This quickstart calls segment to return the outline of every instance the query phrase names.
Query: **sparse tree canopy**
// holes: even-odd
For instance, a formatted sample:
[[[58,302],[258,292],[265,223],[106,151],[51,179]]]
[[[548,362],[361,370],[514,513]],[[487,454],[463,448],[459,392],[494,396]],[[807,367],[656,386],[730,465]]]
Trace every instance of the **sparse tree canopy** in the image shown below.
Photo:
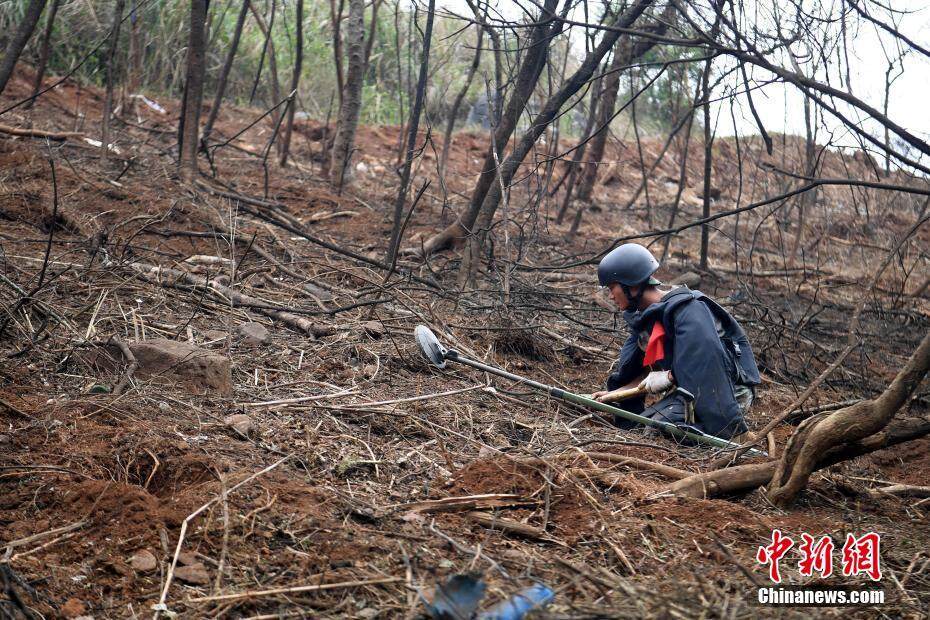
[[[10,0],[0,3],[0,526],[0,618],[109,617],[440,617],[445,595],[475,593],[462,618],[537,596],[544,617],[757,617],[775,529],[794,543],[780,562],[782,585],[863,588],[881,567],[881,615],[922,618],[930,606],[930,385],[930,130],[921,103],[930,56],[926,7],[865,0],[835,2],[686,0],[327,1],[285,0]],[[805,534],[834,543],[834,575],[804,574]],[[630,249],[655,280],[597,270]],[[850,558],[881,535],[877,563],[855,575]],[[823,610],[860,616],[863,606]]]

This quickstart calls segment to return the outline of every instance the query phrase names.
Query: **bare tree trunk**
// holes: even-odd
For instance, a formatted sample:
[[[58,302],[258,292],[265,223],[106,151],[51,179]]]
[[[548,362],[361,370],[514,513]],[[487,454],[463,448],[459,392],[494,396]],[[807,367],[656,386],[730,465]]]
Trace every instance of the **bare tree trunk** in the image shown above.
[[[28,109],[34,105],[35,99],[40,91],[50,54],[50,44],[54,28],[54,22],[61,0],[53,0],[53,4],[47,14],[45,28],[40,50],[40,54],[36,70],[33,89],[30,100],[24,107]]]
[[[406,155],[401,174],[401,183],[394,207],[394,217],[391,237],[388,249],[386,263],[394,267],[399,247],[404,205],[406,201],[417,138],[420,117],[425,97],[433,25],[435,12],[435,0],[429,0],[427,18],[423,39],[423,44],[418,81],[413,107],[411,111],[408,132]]]
[[[399,17],[400,11],[399,6],[400,0],[395,0],[394,21],[394,40],[396,72],[396,90],[398,101],[398,111],[399,113],[397,125],[402,125],[404,116],[404,103],[401,54],[400,35],[400,22]],[[398,150],[398,164],[400,160],[400,144]]]
[[[295,61],[291,85],[291,98],[287,106],[287,119],[284,133],[281,144],[280,165],[285,166],[287,162],[291,139],[297,99],[296,92],[298,88],[301,74],[303,57],[303,0],[296,0],[296,34]]]
[[[509,186],[518,168],[541,134],[556,116],[563,105],[591,78],[603,59],[614,46],[622,34],[620,30],[629,28],[655,0],[639,0],[612,21],[611,25],[618,29],[606,30],[600,43],[593,51],[589,53],[576,71],[553,96],[548,99],[528,130],[522,134],[518,143],[500,167],[500,179],[487,192],[475,220],[476,229],[468,242],[459,271],[459,285],[464,286],[472,280],[477,268],[482,247],[494,215],[503,195],[503,188]]]
[[[125,114],[132,114],[135,110],[135,99],[131,96],[136,94],[140,86],[143,60],[143,46],[140,40],[140,20],[136,0],[132,0],[130,7],[130,22],[129,45],[127,74],[122,91],[122,106]]]
[[[667,228],[673,228],[680,205],[683,192],[686,185],[688,172],[687,167],[691,137],[695,115],[695,110],[701,91],[703,82],[702,75],[698,81],[687,116],[684,120],[685,133],[684,138],[684,144],[680,151],[681,160],[679,172],[678,185],[675,198],[673,202]],[[664,235],[662,256],[659,263],[664,263],[669,251],[672,235]]]
[[[444,177],[452,140],[452,135],[457,115],[462,102],[467,94],[479,65],[482,52],[483,29],[479,28],[477,36],[476,49],[471,65],[470,65],[462,88],[456,96],[451,107],[444,134],[443,145],[439,163],[439,174]]]
[[[337,91],[341,106],[344,87],[344,75],[342,63],[342,46],[341,27],[342,13],[344,4],[344,0],[338,0],[338,7],[335,0],[330,0],[330,9],[333,33],[333,48]]]
[[[805,129],[805,175],[814,176],[816,169],[815,149],[816,145],[813,129],[813,120],[810,99],[805,96],[804,101]],[[807,207],[815,203],[818,187],[803,193],[798,197],[798,216],[797,229],[792,248],[789,261],[793,263],[796,259],[804,234],[805,211]]]
[[[883,430],[893,418],[895,413],[909,400],[930,368],[930,333],[927,333],[904,367],[884,392],[873,400],[863,401],[835,412],[817,415],[803,422],[790,439],[773,475],[768,491],[768,497],[776,505],[784,507],[791,504],[806,485],[823,454],[838,446],[860,441]]]
[[[341,103],[338,121],[328,168],[330,181],[341,189],[351,178],[351,168],[349,164],[354,146],[354,139],[357,128],[361,108],[365,66],[364,57],[364,0],[349,0],[349,11],[346,35],[347,40],[348,64],[343,91],[340,97]]]
[[[709,77],[711,65],[711,60],[707,59],[702,77],[703,83],[703,89],[704,152],[703,189],[702,218],[708,218],[710,213],[712,162],[712,141],[710,107],[710,92]],[[708,265],[709,226],[705,224],[701,224],[700,268],[707,271]]]
[[[499,119],[478,180],[474,190],[468,207],[455,222],[428,240],[423,246],[427,254],[444,249],[452,244],[454,240],[468,234],[474,225],[484,199],[495,180],[497,173],[495,161],[496,153],[501,153],[515,130],[520,115],[523,111],[534,89],[548,56],[548,49],[552,38],[561,31],[562,22],[557,20],[553,24],[550,17],[558,4],[558,0],[546,0],[543,8],[523,53],[523,59],[514,82],[513,90]]]
[[[203,131],[202,142],[206,145],[220,110],[230,72],[235,58],[250,5],[250,0],[244,0],[238,15],[233,34],[220,76],[218,80],[214,101]]]
[[[575,149],[564,178],[565,186],[564,197],[556,218],[556,223],[561,224],[571,204],[578,179],[578,173],[581,168],[597,119],[603,85],[603,78],[597,80],[593,86],[589,104],[589,109],[585,127],[582,136],[582,144]],[[558,189],[557,183],[554,192]]]
[[[191,0],[190,25],[184,98],[181,118],[179,172],[182,179],[190,182],[197,175],[197,156],[199,144],[199,127],[205,67],[206,18],[208,12],[209,0]]]
[[[813,125],[814,121],[810,97],[804,95],[805,144],[805,153],[804,174],[812,177],[815,173],[816,162],[815,157],[815,137]],[[803,238],[804,217],[807,206],[815,203],[818,187],[810,191],[802,193],[797,199],[798,213],[798,224],[796,234],[790,254],[789,263],[795,260]],[[802,69],[795,56],[789,47],[788,55],[794,69],[797,73],[802,74]]]
[[[603,86],[596,123],[597,131],[587,147],[587,163],[583,165],[575,199],[581,202],[590,202],[591,196],[596,179],[598,164],[603,158],[610,130],[609,125],[614,114],[618,97],[621,72],[624,67],[644,55],[656,45],[655,40],[643,39],[633,44],[628,40],[617,46],[612,60],[603,79]],[[659,35],[664,34],[673,15],[673,4],[669,6],[655,25],[647,29]]]
[[[7,46],[0,67],[0,94],[2,94],[13,72],[15,65],[33,32],[44,8],[47,0],[31,0],[27,7],[22,21]]]
[[[603,82],[596,123],[597,131],[589,142],[586,150],[587,160],[582,166],[578,186],[575,192],[575,199],[582,202],[590,201],[597,174],[598,164],[603,158],[610,130],[609,125],[614,114],[619,91],[619,86],[622,68],[629,64],[629,55],[621,44],[615,51],[611,62],[607,69],[606,75],[602,78]]]
[[[103,111],[101,138],[101,155],[105,163],[108,159],[110,119],[112,112],[114,82],[116,70],[116,54],[123,11],[125,6],[125,0],[116,0],[113,21],[107,54],[106,79],[106,90]]]
[[[270,75],[269,79],[271,88],[271,104],[274,105],[281,101],[281,94],[276,61],[276,54],[272,34],[276,12],[276,1],[272,0],[270,17],[267,23],[250,1],[250,8],[257,24],[265,37],[262,59],[267,55]],[[252,102],[261,74],[262,67],[260,62],[258,73],[250,97],[250,103]],[[270,117],[273,125],[278,126],[279,111],[275,110]]]
[[[366,74],[368,68],[371,55],[373,48],[374,42],[377,36],[377,27],[378,23],[377,19],[378,11],[382,0],[373,0],[372,7],[371,21],[369,27],[368,37],[366,42],[364,62],[365,70]]]

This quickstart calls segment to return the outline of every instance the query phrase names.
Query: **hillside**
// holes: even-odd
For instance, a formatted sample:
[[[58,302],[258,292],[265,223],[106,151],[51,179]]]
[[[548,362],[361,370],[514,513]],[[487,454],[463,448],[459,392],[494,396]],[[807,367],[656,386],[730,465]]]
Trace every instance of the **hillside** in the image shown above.
[[[540,617],[757,617],[753,594],[768,574],[754,559],[775,528],[792,536],[880,532],[887,617],[922,617],[930,607],[928,500],[877,491],[892,484],[927,485],[930,457],[926,437],[824,469],[791,510],[773,507],[760,490],[712,500],[670,494],[674,472],[639,467],[637,459],[691,473],[705,470],[718,454],[636,430],[620,431],[588,412],[456,364],[440,372],[423,360],[411,332],[424,323],[464,354],[561,388],[588,394],[602,385],[626,333],[619,315],[597,295],[592,258],[618,238],[667,227],[679,191],[680,153],[674,145],[641,191],[640,151],[634,140],[611,140],[590,208],[574,236],[566,237],[573,217],[554,223],[564,194],[541,191],[540,176],[566,174],[564,158],[548,170],[542,150],[510,195],[508,218],[474,289],[458,290],[456,249],[421,258],[414,250],[466,204],[489,138],[470,130],[456,133],[447,175],[437,176],[438,132],[422,131],[426,146],[414,169],[414,191],[431,181],[410,217],[395,274],[383,266],[396,188],[398,126],[360,127],[354,181],[341,195],[318,176],[327,131],[319,119],[298,121],[289,168],[262,159],[273,128],[266,118],[240,135],[264,110],[224,107],[216,132],[231,143],[200,159],[202,177],[188,185],[175,178],[177,101],[116,116],[114,145],[107,158],[82,138],[98,139],[102,93],[67,81],[25,112],[21,107],[2,116],[3,126],[58,134],[50,140],[0,133],[0,295],[4,308],[0,381],[0,524],[7,550],[4,588],[44,617],[138,617],[160,604],[182,617],[416,618],[431,588],[453,574],[480,570],[495,601],[539,580],[555,590],[555,601]],[[850,319],[862,303],[857,350],[789,421],[878,394],[895,375],[930,327],[930,228],[906,236],[927,206],[916,198],[857,187],[822,187],[799,223],[795,203],[781,201],[713,222],[709,272],[697,269],[699,226],[672,237],[662,273],[673,281],[688,272],[745,325],[764,372],[750,426],[757,431],[795,399],[846,345]],[[770,157],[757,138],[716,142],[712,210],[720,213],[787,191],[799,183],[771,168],[798,171],[804,142],[778,135]],[[692,144],[675,225],[700,218],[703,154]],[[828,149],[821,175],[874,177],[873,161]],[[31,71],[23,68],[0,98],[2,108],[30,94]],[[927,420],[927,384],[895,419]],[[818,608],[824,616],[874,617],[874,609]],[[662,151],[662,140],[649,138],[640,149],[648,169]],[[770,438],[779,454],[795,426],[782,423]],[[435,500],[487,494],[500,497],[448,507]],[[901,239],[901,249],[872,288],[871,275]],[[790,583],[807,583],[792,560],[781,565]],[[835,576],[823,583],[863,586],[869,578]],[[782,617],[809,617],[809,609],[768,610]],[[906,184],[911,180],[895,173],[880,182]],[[564,139],[552,153],[573,147]]]

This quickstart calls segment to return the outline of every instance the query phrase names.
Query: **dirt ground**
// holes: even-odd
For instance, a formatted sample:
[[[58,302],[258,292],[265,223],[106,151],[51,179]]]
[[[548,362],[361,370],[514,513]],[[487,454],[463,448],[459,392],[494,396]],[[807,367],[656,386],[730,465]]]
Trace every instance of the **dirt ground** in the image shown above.
[[[0,545],[4,550],[2,611],[14,595],[41,617],[248,617],[411,618],[421,614],[434,586],[455,573],[479,572],[487,583],[489,603],[539,581],[556,592],[541,618],[927,617],[930,606],[930,502],[874,490],[890,484],[930,485],[930,440],[923,438],[821,471],[791,510],[777,509],[760,489],[737,497],[692,500],[668,494],[669,477],[610,459],[627,456],[700,472],[718,455],[636,430],[620,431],[587,412],[458,365],[441,372],[425,363],[411,335],[420,322],[464,354],[553,385],[588,393],[601,387],[624,336],[621,318],[597,299],[593,265],[580,263],[622,236],[665,226],[675,199],[680,160],[673,151],[656,169],[643,194],[636,142],[613,140],[589,211],[576,237],[566,238],[571,219],[555,224],[561,191],[528,210],[543,176],[562,177],[566,164],[526,166],[527,182],[513,191],[509,239],[495,235],[494,261],[471,291],[456,288],[457,251],[422,259],[405,253],[390,279],[380,266],[391,227],[399,127],[361,127],[353,184],[341,195],[319,177],[326,128],[316,121],[300,121],[289,168],[261,160],[272,126],[263,122],[212,154],[214,169],[201,157],[202,178],[192,187],[176,179],[175,101],[162,101],[166,115],[141,105],[114,120],[116,149],[107,155],[78,136],[55,141],[0,134],[0,297],[4,308],[0,337]],[[710,272],[698,272],[701,290],[722,301],[747,329],[764,373],[749,423],[757,430],[798,396],[846,345],[849,317],[862,302],[860,347],[804,405],[804,410],[874,396],[889,382],[930,326],[927,285],[930,228],[918,229],[871,291],[870,275],[918,218],[922,204],[868,190],[829,187],[819,192],[798,229],[796,203],[780,203],[714,222]],[[885,604],[878,607],[772,608],[753,603],[768,570],[754,559],[775,528],[792,537],[831,535],[839,551],[846,534],[880,533]],[[436,177],[439,139],[434,133],[415,169],[414,186],[433,180],[410,219],[403,246],[415,248],[465,204],[488,144],[485,133],[456,133],[447,178]],[[790,169],[803,152],[797,138],[781,137],[771,158],[752,139],[740,143],[741,172],[733,139],[716,146],[717,211],[784,191],[791,183],[759,162]],[[101,92],[66,81],[27,111],[19,107],[0,118],[4,125],[99,137]],[[183,341],[228,361],[228,391],[170,373],[133,373],[119,347],[160,338]],[[698,227],[673,237],[661,274],[670,280],[696,269]],[[802,577],[794,549],[780,564],[785,584],[872,588],[868,576]],[[677,222],[692,221],[700,213],[701,154],[692,152]],[[500,494],[489,524],[466,507],[436,512],[434,499]],[[221,114],[216,138],[230,139],[262,112],[232,107]],[[873,162],[829,150],[823,176],[869,171]],[[26,68],[0,98],[2,108],[28,94],[31,74]],[[896,418],[928,417],[927,384]],[[247,322],[267,328],[268,341],[252,344],[237,335]],[[196,283],[205,277],[249,297],[245,304]],[[772,434],[779,452],[795,427],[785,423]],[[647,163],[659,156],[662,138],[643,142]],[[304,323],[281,319],[281,307]]]

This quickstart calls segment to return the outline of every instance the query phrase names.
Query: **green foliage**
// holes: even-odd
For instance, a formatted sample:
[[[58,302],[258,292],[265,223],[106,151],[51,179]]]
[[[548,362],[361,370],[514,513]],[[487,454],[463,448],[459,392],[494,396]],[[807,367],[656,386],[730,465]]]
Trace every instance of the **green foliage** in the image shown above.
[[[118,83],[133,86],[151,98],[182,96],[190,6],[189,0],[127,0],[118,48]],[[377,16],[376,33],[363,92],[362,124],[400,124],[410,109],[411,80],[415,80],[421,46],[421,34],[405,4],[398,6],[382,0]],[[330,3],[304,0],[304,59],[298,107],[317,119],[335,119],[338,103]],[[447,116],[453,100],[463,86],[473,57],[477,33],[474,25],[462,30],[463,22],[442,17],[436,21],[427,109],[428,120],[438,127]],[[73,69],[111,31],[115,0],[62,0],[56,21],[48,72],[61,75]],[[261,72],[253,104],[268,107],[273,106],[269,57],[261,58],[266,39],[250,11],[226,89],[227,102],[248,105],[257,73]],[[696,65],[675,65],[641,99],[637,111],[647,130],[664,130],[674,123],[676,109],[689,103],[698,69]],[[209,103],[233,36],[241,0],[213,0],[208,18],[206,98]],[[295,0],[252,0],[268,24],[273,6],[275,11],[272,36],[281,96],[286,95],[294,60]],[[484,38],[481,64],[458,115],[461,122],[467,116],[471,103],[486,96],[486,80],[494,82],[494,59],[489,39]],[[101,86],[105,77],[105,46],[100,46],[75,73],[76,80]],[[10,32],[20,20],[28,0],[0,0],[0,32]],[[658,63],[699,53],[694,50],[658,47],[641,60],[645,63]],[[501,31],[505,71],[512,70],[521,44],[511,32]],[[568,112],[559,119],[562,136],[579,134],[583,124],[581,112]],[[553,42],[552,58],[558,59],[551,73],[556,77],[568,48],[564,38]],[[24,60],[31,63],[37,57],[45,16],[25,52]],[[140,48],[136,79],[129,79],[133,68],[130,51],[134,29]],[[534,100],[541,102],[548,92],[547,80],[541,80]],[[566,66],[568,75],[574,70],[578,58],[570,57]],[[366,11],[366,39],[371,29],[371,7]],[[425,17],[421,10],[415,17],[422,22]],[[640,71],[654,72],[657,64]]]
[[[678,62],[670,65],[654,84],[641,95],[637,101],[637,113],[638,119],[648,132],[664,134],[671,130],[692,103],[696,86],[700,76],[702,63],[694,62]],[[627,79],[627,98],[640,89],[645,82],[658,71],[663,63],[698,58],[702,53],[701,49],[666,46],[656,46],[644,55],[637,63],[643,67],[635,71],[636,75],[635,79]]]
[[[120,83],[124,84],[131,68],[130,42],[134,23],[142,50],[138,81],[140,90],[153,97],[179,97],[182,93],[190,8],[188,0],[127,0],[118,49]],[[395,6],[382,1],[377,19],[376,32],[364,93],[362,123],[402,123],[400,109],[409,110],[408,63],[413,67],[419,62],[420,35],[411,22],[411,16],[402,6],[395,20]],[[330,9],[328,2],[304,2],[304,66],[298,103],[313,117],[335,116],[336,81]],[[108,36],[113,22],[114,0],[62,0],[56,21],[48,72],[58,75],[70,71],[96,45]],[[262,74],[255,96],[255,105],[273,105],[268,57],[261,61],[264,37],[251,12],[247,19],[227,88],[227,99],[238,104],[247,104],[260,66]],[[207,78],[206,90],[208,101],[232,41],[240,0],[212,1],[208,22]],[[282,96],[286,93],[294,61],[295,0],[274,0],[275,14],[272,38]],[[444,42],[452,56],[444,65],[442,80],[461,85],[473,53],[469,46],[457,44],[462,40],[474,41],[473,28]],[[105,46],[101,46],[74,74],[79,81],[100,86],[105,78]],[[0,3],[0,29],[10,32],[20,20],[28,0],[8,0]],[[435,38],[439,42],[462,26],[457,21],[438,20]],[[45,16],[22,58],[31,63],[37,57]],[[273,0],[252,0],[268,23]],[[366,13],[366,38],[370,29],[371,9]],[[398,78],[398,57],[402,72]]]

